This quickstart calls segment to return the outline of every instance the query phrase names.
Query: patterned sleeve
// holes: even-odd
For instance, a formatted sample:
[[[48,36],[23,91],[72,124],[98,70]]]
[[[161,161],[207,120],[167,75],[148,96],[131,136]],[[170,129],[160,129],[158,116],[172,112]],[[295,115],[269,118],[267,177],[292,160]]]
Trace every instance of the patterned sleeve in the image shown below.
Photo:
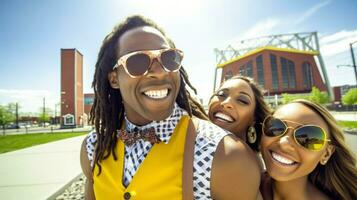
[[[94,157],[95,145],[97,141],[97,136],[96,131],[95,133],[94,131],[89,133],[86,139],[86,145],[87,155],[90,162],[91,167],[95,166],[94,165]]]
[[[217,147],[219,143],[226,135],[231,134],[230,132],[226,131],[210,122],[204,120],[200,120],[198,126],[197,131],[197,135],[195,145],[195,149],[193,169],[194,186],[193,187],[194,195],[194,199],[201,199],[210,200],[212,199],[211,194],[211,188],[210,184],[212,163]]]

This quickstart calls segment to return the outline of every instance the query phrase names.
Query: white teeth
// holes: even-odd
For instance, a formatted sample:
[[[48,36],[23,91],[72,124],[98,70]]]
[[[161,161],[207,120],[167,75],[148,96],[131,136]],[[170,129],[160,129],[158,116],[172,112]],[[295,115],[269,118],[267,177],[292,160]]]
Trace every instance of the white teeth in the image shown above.
[[[272,154],[273,159],[283,164],[285,164],[290,165],[295,163],[294,161],[280,155],[274,152],[270,153]]]
[[[231,119],[233,118],[225,114],[219,112],[214,115],[215,117],[223,120],[228,122],[232,122],[235,120]]]
[[[155,99],[159,99],[164,98],[166,97],[168,93],[168,89],[163,89],[161,90],[153,90],[145,91],[144,94],[149,97]]]

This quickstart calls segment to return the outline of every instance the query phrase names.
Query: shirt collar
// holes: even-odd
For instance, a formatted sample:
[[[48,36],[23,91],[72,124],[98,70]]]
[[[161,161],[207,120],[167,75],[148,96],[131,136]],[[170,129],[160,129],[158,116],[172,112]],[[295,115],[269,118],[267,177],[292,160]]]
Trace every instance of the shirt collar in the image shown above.
[[[168,143],[175,128],[177,124],[183,115],[187,114],[187,112],[183,109],[178,106],[175,102],[173,111],[171,115],[167,118],[163,120],[159,121],[153,121],[148,124],[141,126],[136,125],[129,121],[125,114],[125,117],[126,131],[130,133],[149,128],[153,127],[154,128],[155,128],[156,133],[160,139],[162,141],[166,144]]]

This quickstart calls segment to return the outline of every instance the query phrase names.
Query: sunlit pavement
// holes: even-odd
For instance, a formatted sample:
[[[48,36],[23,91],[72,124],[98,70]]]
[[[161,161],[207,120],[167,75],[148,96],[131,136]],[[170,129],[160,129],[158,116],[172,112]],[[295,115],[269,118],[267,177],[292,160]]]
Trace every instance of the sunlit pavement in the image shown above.
[[[331,112],[331,113],[337,120],[350,121],[357,121],[357,111],[353,112]]]
[[[357,112],[331,112],[333,115],[337,120],[350,121],[357,121]],[[347,143],[355,154],[356,156],[357,154],[357,129],[356,131],[352,131],[354,132],[353,134],[345,133],[345,138]]]
[[[33,127],[29,128],[11,129],[6,129],[4,134],[2,129],[0,132],[0,135],[10,135],[25,134],[43,133],[47,133],[66,132],[78,132],[94,130],[92,126],[88,126],[80,127],[76,128],[62,129],[58,126],[49,126],[45,127]]]
[[[7,153],[0,154],[0,199],[7,200],[41,200],[46,199],[57,192],[64,187],[81,173],[81,169],[79,159],[79,155],[81,144],[85,136],[72,137],[74,138],[65,139],[24,149]]]
[[[357,158],[357,134],[345,134],[345,138],[347,143],[352,150],[356,156]]]

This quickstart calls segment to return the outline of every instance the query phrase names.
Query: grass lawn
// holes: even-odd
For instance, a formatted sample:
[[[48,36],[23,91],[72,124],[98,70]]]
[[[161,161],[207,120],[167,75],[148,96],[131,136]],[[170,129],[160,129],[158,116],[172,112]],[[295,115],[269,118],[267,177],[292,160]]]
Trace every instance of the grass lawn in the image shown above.
[[[87,131],[85,132],[55,133],[44,133],[32,134],[16,135],[0,136],[0,153],[3,153],[12,151],[24,148],[33,146],[50,142],[67,138],[83,135],[88,133]]]
[[[339,125],[343,127],[344,128],[350,128],[357,129],[357,121],[338,121]]]

